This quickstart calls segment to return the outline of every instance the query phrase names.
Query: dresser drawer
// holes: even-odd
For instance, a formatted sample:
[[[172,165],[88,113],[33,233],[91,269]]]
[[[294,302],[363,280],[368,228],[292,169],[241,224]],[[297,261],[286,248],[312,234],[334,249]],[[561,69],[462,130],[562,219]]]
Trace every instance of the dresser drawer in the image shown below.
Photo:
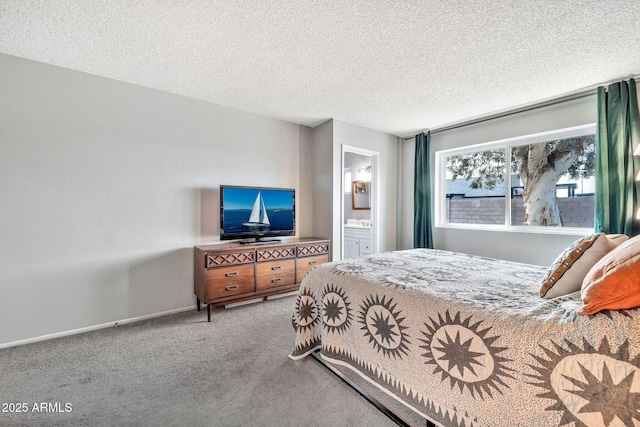
[[[205,274],[206,288],[206,298],[211,299],[220,298],[254,291],[255,286],[254,269],[254,264],[244,264],[235,266],[218,268],[206,270]]]
[[[287,260],[274,261],[257,263],[257,277],[256,286],[257,290],[294,284],[295,282],[295,259],[289,259]]]
[[[214,251],[206,253],[205,260],[205,267],[207,268],[246,264],[255,262],[255,250],[251,250],[241,250],[224,252]]]
[[[316,255],[318,256],[313,256],[301,258],[296,259],[296,283],[300,283],[308,271],[316,265],[328,262],[329,258],[329,255]]]
[[[289,246],[285,246],[271,247],[257,250],[257,262],[262,263],[260,262],[273,261],[283,259],[291,259],[295,258],[296,254],[296,245],[291,245]]]
[[[297,250],[297,256],[298,258],[310,256],[315,256],[325,254],[329,254],[330,248],[329,241],[323,241],[315,243],[300,245],[298,245]]]

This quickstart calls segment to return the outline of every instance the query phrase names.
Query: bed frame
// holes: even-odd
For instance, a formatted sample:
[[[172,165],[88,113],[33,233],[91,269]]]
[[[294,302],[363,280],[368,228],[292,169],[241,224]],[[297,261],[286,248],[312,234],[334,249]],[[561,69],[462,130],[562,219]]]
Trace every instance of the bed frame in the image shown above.
[[[379,410],[399,426],[404,427],[410,427],[408,424],[362,388],[356,384],[320,356],[320,350],[317,350],[310,354],[318,362],[338,377],[362,396]],[[434,423],[427,419],[425,419],[426,427],[437,427]]]

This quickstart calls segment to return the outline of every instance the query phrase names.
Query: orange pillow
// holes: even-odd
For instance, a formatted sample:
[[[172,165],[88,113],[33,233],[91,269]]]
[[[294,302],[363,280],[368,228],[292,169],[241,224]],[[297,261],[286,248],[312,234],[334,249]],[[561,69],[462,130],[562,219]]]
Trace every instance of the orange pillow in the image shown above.
[[[623,243],[600,259],[587,274],[582,285],[581,294],[584,305],[583,309],[577,314],[584,315],[591,315],[603,310],[615,310],[628,309],[640,307],[640,236],[636,236]]]

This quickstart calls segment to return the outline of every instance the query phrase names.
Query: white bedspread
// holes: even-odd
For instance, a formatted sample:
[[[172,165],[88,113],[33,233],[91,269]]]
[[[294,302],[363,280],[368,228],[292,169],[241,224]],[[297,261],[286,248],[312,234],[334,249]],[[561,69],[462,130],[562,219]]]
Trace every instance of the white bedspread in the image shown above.
[[[547,268],[436,250],[413,249],[324,264],[312,269],[302,282],[293,314],[293,325],[298,335],[290,358],[299,359],[319,348],[327,361],[348,367],[387,393],[437,424],[444,426],[564,426],[640,426],[640,313],[636,310],[600,313],[593,316],[578,316],[577,311],[582,307],[579,292],[550,300],[541,299],[538,295],[540,281]]]

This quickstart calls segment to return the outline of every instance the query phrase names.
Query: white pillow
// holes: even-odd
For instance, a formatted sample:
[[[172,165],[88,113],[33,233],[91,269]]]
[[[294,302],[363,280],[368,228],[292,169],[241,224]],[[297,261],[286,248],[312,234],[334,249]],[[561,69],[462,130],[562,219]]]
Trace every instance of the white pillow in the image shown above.
[[[628,236],[622,234],[608,235],[598,233],[578,239],[566,248],[554,261],[542,282],[540,297],[547,299],[563,296],[581,289],[583,280],[591,268],[603,257],[617,246],[628,239]]]

